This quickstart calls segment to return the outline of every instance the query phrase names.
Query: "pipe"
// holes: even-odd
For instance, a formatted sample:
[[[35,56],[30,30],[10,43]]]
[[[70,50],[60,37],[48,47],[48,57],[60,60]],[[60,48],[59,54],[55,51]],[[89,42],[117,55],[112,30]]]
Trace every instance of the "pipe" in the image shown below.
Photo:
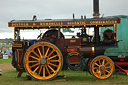
[[[99,44],[100,40],[99,32],[99,28],[100,27],[96,26],[94,28],[95,33],[94,31],[95,41],[95,43]]]
[[[99,14],[100,16],[99,11],[99,0],[93,0],[93,17],[95,18],[99,18]],[[94,33],[95,37],[95,41],[97,45],[100,41],[99,31],[99,27],[97,26],[94,27],[94,31],[95,35]]]

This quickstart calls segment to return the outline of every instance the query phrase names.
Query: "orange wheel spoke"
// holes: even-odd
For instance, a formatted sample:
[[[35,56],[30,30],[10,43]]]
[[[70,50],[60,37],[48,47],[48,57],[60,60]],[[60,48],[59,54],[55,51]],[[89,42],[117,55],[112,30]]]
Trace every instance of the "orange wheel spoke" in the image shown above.
[[[99,66],[96,62],[95,65]]]
[[[106,75],[105,72],[102,74]]]
[[[60,60],[50,60],[50,62],[60,62]]]
[[[46,69],[49,75],[50,75],[49,69],[48,69],[46,65]]]
[[[99,74],[100,78],[101,76],[101,71]]]
[[[101,63],[100,58],[98,61],[101,66]]]
[[[55,55],[49,58],[47,59],[51,59],[57,57],[59,55]]]
[[[32,51],[36,56],[40,58],[40,57],[36,52]]]
[[[39,67],[40,66],[36,67],[36,68],[33,72],[34,75],[35,71],[37,71]]]
[[[29,56],[32,57],[34,59],[39,60],[39,59],[33,56]]]
[[[57,67],[59,66],[52,63],[48,63],[51,65],[55,67]]]
[[[46,57],[48,53],[50,48],[48,46],[48,48],[44,57],[46,58]]]
[[[105,60],[103,59],[102,65],[104,65]]]
[[[49,53],[48,57],[52,56],[51,55],[54,51],[53,49],[51,53],[50,51],[50,55]]]
[[[29,61],[29,63],[35,63],[40,61]]]
[[[92,69],[99,69],[99,67],[95,67]]]
[[[40,75],[42,69],[42,65],[41,65],[39,70],[38,75]]]
[[[44,57],[44,46],[42,46],[42,54]]]
[[[104,70],[108,73],[110,73],[110,71],[106,70]]]
[[[42,55],[39,48],[37,48],[41,58],[42,58]]]
[[[108,61],[105,65],[105,66],[109,64],[109,63]]]
[[[45,67],[43,67],[43,77],[45,77]]]
[[[49,69],[50,68],[54,73],[55,71],[52,67],[48,65]]]
[[[31,68],[36,66],[40,64],[38,63],[33,65],[32,64]]]
[[[104,67],[107,68],[112,68],[110,67]]]

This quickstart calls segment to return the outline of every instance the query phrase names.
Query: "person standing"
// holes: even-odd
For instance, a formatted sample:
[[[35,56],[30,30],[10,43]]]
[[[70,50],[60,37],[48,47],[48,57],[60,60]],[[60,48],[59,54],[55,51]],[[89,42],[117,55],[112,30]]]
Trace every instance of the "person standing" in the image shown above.
[[[0,77],[2,74],[2,70],[0,68]]]

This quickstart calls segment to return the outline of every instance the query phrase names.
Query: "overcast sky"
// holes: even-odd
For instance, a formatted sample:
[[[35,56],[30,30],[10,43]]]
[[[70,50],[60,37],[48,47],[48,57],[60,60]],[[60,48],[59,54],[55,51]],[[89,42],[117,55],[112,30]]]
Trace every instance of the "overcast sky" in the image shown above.
[[[81,15],[86,15],[87,19],[88,18],[92,17],[93,11],[93,0],[1,0],[0,3],[0,39],[9,38],[13,38],[13,28],[8,27],[8,22],[12,20],[31,20],[34,14],[35,15],[37,16],[37,19],[62,19],[72,18],[72,17],[73,12],[75,14],[75,18],[80,18]],[[124,15],[128,15],[128,0],[99,0],[100,13],[101,15],[104,14],[104,16]],[[27,36],[27,38],[35,38],[40,33],[38,32],[34,32],[26,31],[22,33],[23,36]],[[29,35],[26,34],[30,33],[29,34]],[[32,35],[34,36],[29,36]]]

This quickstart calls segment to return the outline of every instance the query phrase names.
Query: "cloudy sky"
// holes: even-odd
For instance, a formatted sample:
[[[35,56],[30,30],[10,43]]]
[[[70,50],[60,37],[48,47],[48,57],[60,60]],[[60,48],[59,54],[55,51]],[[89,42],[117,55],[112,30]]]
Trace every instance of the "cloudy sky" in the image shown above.
[[[12,20],[31,20],[34,14],[35,15],[37,16],[37,19],[63,19],[72,18],[72,14],[74,13],[75,14],[75,18],[80,18],[81,15],[86,15],[87,19],[88,18],[92,17],[93,11],[93,0],[1,0],[0,7],[0,39],[9,38],[13,38],[13,28],[9,27],[8,26],[8,22]],[[128,15],[128,0],[99,0],[100,9],[100,13],[101,15],[104,14],[104,16],[124,15]],[[27,30],[21,33],[21,35],[22,37],[27,36],[27,38],[36,38],[39,33],[40,32]]]

